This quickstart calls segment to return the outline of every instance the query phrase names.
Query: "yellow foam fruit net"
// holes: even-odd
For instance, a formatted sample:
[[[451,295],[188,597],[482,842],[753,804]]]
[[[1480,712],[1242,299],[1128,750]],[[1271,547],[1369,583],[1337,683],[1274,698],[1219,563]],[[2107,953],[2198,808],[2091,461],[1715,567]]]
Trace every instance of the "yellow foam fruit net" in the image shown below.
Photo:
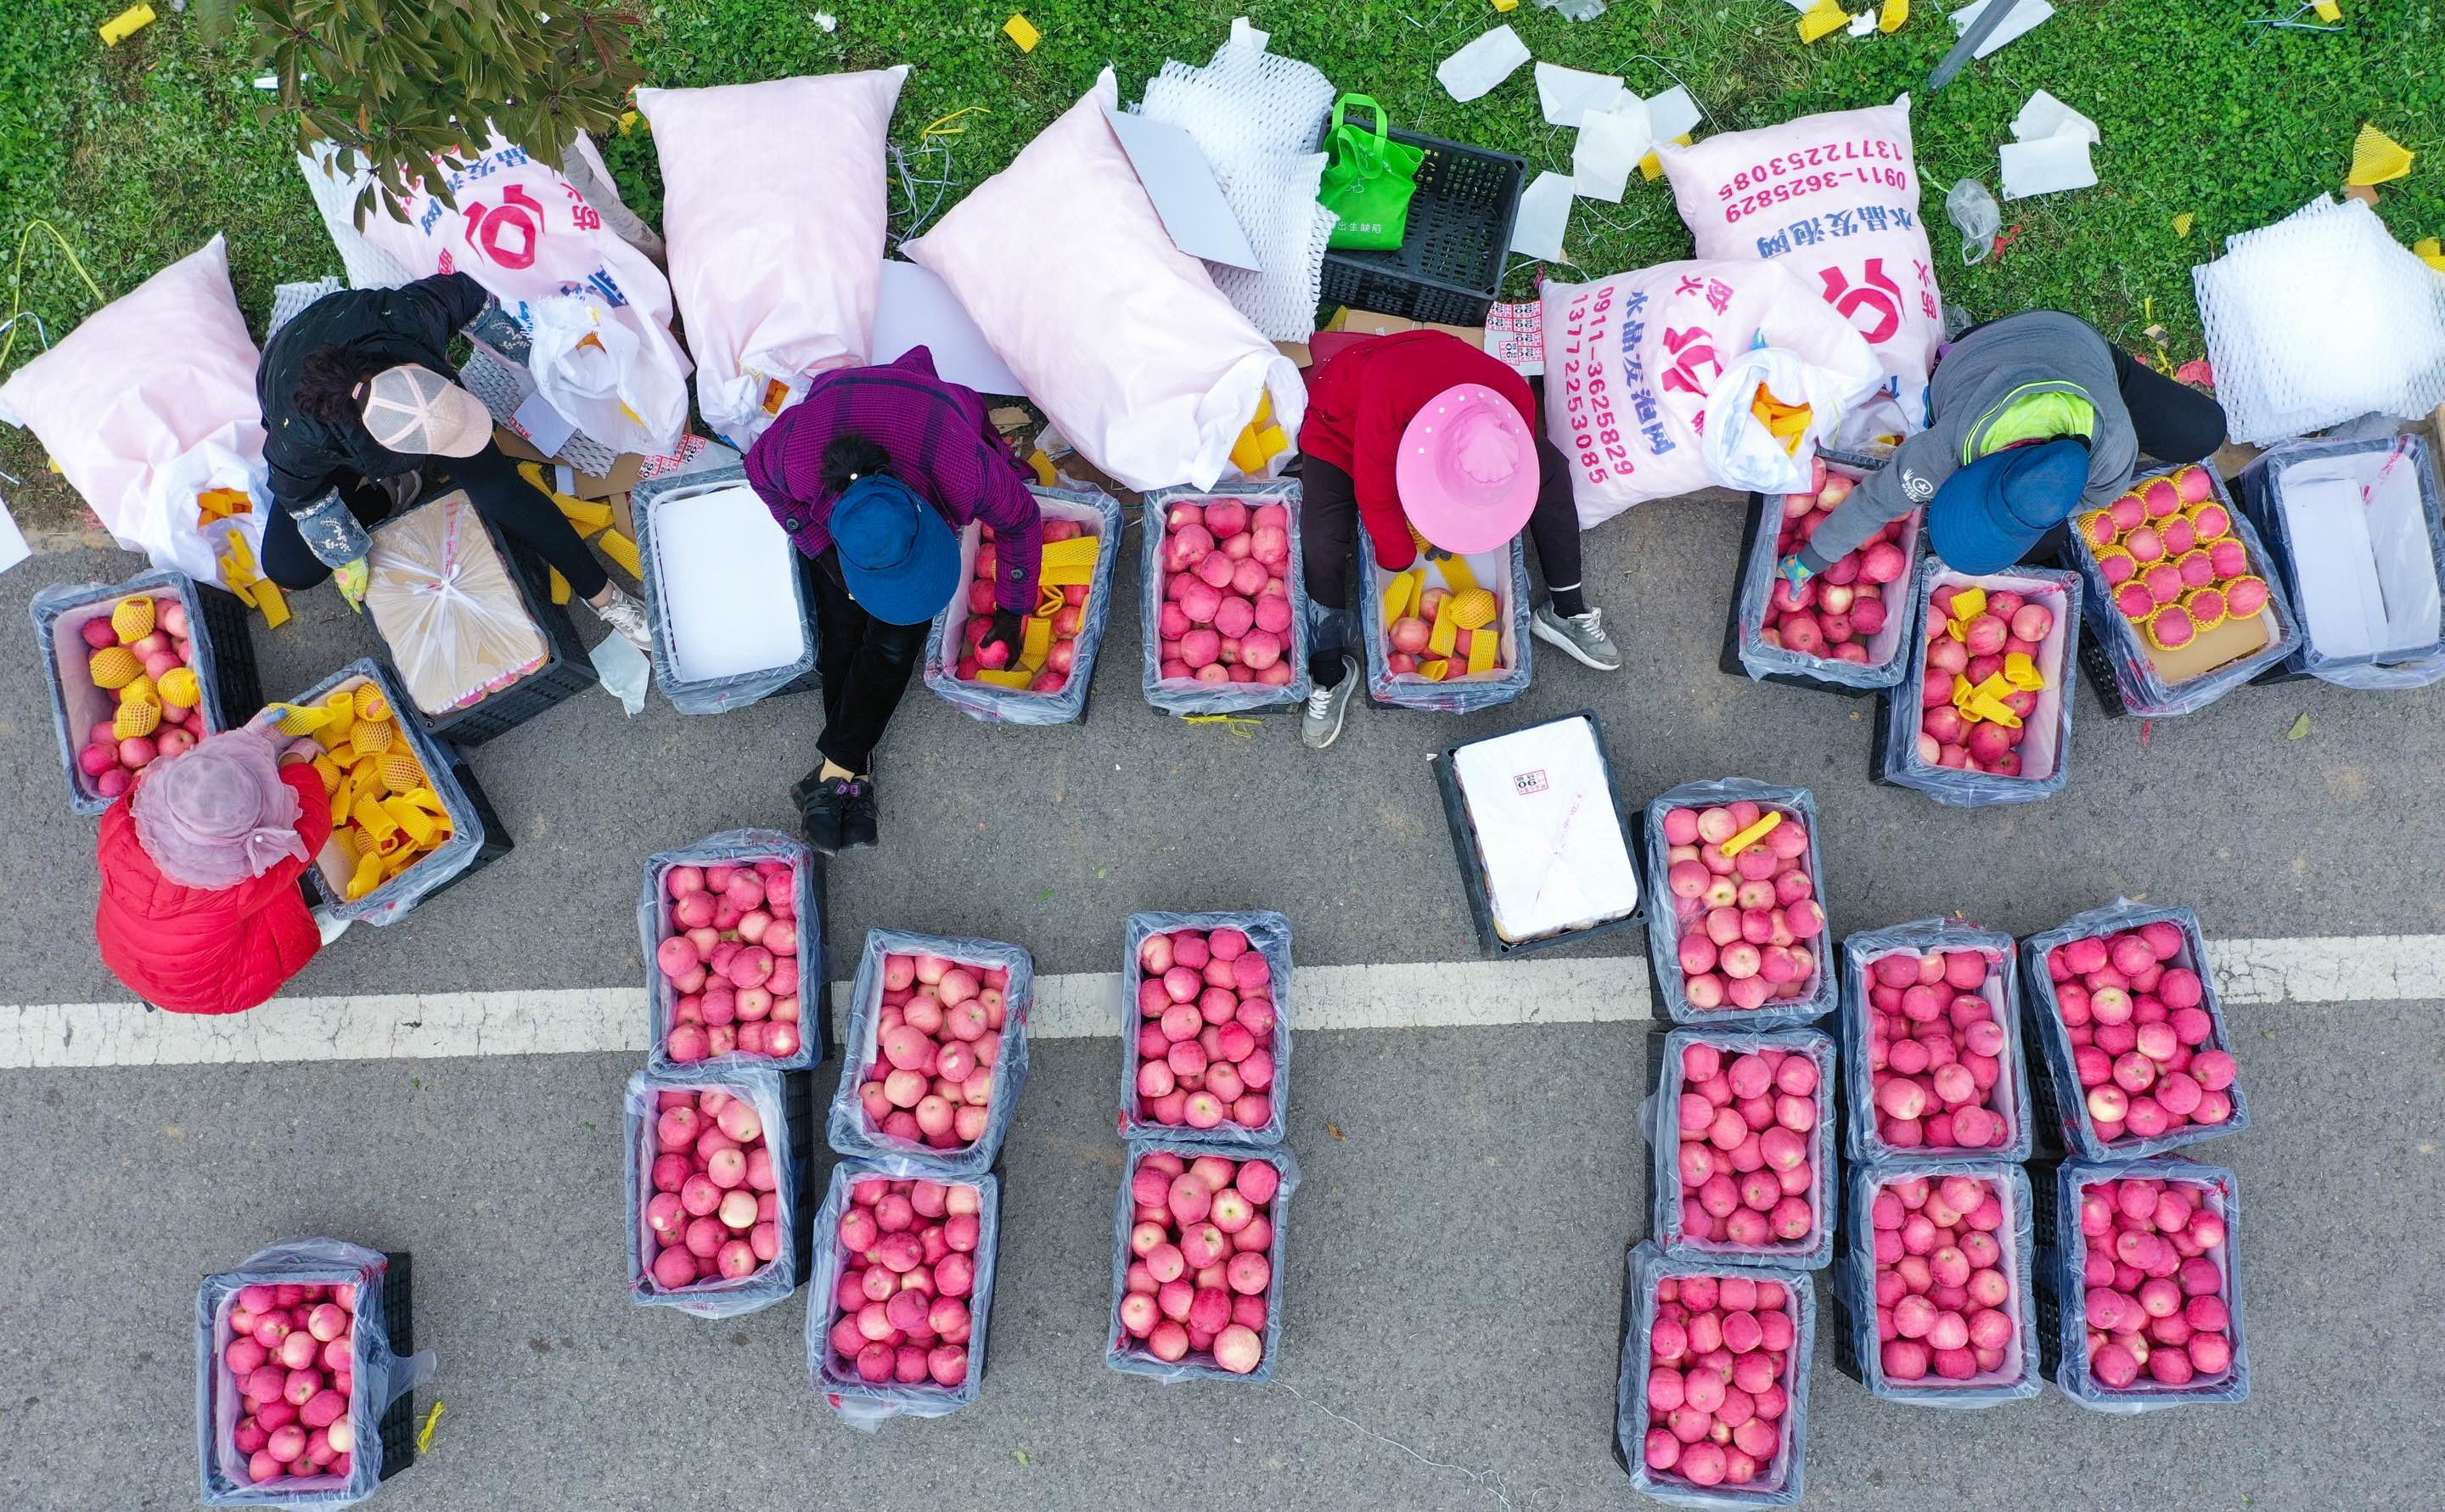
[[[199,702],[201,685],[191,667],[180,666],[164,673],[158,682],[158,692],[164,702],[182,708],[193,708]]]
[[[131,699],[120,704],[114,719],[113,735],[122,739],[149,736],[159,726],[160,706],[153,701]]]
[[[132,651],[123,646],[109,646],[94,651],[89,658],[88,672],[93,683],[106,690],[123,689],[143,675],[142,665]]]
[[[135,595],[121,601],[114,607],[110,617],[113,629],[123,643],[131,643],[153,633],[157,621],[155,606],[150,596]]]
[[[1475,588],[1455,594],[1449,602],[1451,619],[1462,628],[1473,631],[1491,624],[1499,611],[1499,605],[1493,594],[1483,588]]]
[[[2352,186],[2372,186],[2404,177],[2410,172],[2415,155],[2375,125],[2363,123],[2356,139],[2351,167],[2347,181]]]

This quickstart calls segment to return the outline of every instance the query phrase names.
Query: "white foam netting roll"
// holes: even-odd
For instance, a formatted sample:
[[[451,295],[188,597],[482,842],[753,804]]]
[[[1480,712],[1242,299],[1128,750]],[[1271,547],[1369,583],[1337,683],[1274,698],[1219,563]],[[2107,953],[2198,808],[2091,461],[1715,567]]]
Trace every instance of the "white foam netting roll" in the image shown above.
[[[2229,239],[2225,256],[2193,270],[2217,393],[2233,438],[2264,446],[2373,413],[2399,417],[2421,415],[2445,400],[2445,281],[2395,239],[2367,204],[2322,196],[2285,219]]]
[[[1299,342],[1314,334],[1314,314],[1321,294],[1321,261],[1335,216],[1317,202],[1326,155],[1313,150],[1316,126],[1332,104],[1334,87],[1321,72],[1305,63],[1274,55],[1246,41],[1224,44],[1204,68],[1168,61],[1148,85],[1140,114],[1188,132],[1211,165],[1225,197],[1263,266],[1257,272],[1208,263],[1217,289],[1270,340]]]

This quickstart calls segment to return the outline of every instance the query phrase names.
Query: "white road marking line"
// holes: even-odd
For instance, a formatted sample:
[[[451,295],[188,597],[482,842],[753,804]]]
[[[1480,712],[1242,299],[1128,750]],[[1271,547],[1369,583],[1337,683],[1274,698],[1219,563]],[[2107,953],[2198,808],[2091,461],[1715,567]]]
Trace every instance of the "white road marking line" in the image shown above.
[[[0,1070],[320,1061],[586,1053],[643,1054],[645,1046],[644,993],[638,987],[360,996],[283,999],[237,1016],[158,1014],[131,1001],[0,1007]],[[1654,1016],[1640,958],[1305,966],[1297,972],[1289,1021],[1305,1032],[1648,1022]],[[2445,934],[2213,941],[2210,962],[2227,1007],[2445,999]],[[1040,976],[1030,1022],[1033,1038],[1099,1038],[1117,1032],[1122,983],[1117,972]],[[846,1022],[849,983],[834,984],[835,1043]]]

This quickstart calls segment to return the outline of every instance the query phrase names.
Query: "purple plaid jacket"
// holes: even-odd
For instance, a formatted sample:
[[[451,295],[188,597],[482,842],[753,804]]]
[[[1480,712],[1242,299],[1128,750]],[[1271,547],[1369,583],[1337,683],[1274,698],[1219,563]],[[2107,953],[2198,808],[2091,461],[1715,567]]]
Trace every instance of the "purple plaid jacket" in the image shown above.
[[[975,391],[937,377],[928,349],[919,345],[887,365],[837,369],[816,376],[804,399],[785,409],[751,448],[744,461],[746,477],[801,552],[813,559],[832,545],[828,524],[834,499],[821,479],[821,457],[833,437],[847,430],[864,433],[890,456],[892,474],[934,506],[955,530],[979,519],[995,530],[998,549],[996,599],[999,606],[1025,617],[1036,609],[1042,529],[1040,511],[1027,485],[1036,476],[1008,450],[989,422],[983,401]]]

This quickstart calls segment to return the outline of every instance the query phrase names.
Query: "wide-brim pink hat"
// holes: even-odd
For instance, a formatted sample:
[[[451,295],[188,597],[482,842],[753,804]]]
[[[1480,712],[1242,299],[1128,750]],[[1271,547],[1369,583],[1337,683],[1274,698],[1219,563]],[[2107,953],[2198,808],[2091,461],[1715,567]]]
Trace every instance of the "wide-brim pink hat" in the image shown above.
[[[1466,555],[1503,546],[1519,533],[1534,508],[1540,479],[1536,438],[1517,407],[1484,383],[1465,383],[1442,391],[1424,405],[1404,430],[1395,470],[1396,486],[1404,512],[1425,540],[1442,550]]]

